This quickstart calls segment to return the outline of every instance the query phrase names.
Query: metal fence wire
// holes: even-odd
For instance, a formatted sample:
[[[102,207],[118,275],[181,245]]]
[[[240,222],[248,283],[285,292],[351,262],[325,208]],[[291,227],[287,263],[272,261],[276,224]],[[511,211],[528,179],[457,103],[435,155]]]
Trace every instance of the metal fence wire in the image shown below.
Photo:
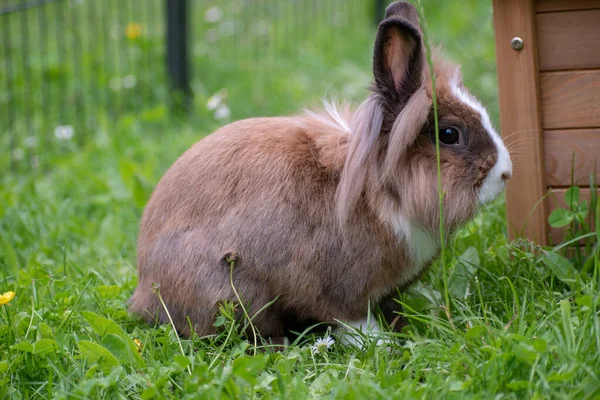
[[[105,119],[117,117],[126,113],[136,113],[173,100],[170,88],[179,87],[185,93],[191,82],[202,77],[202,63],[218,63],[219,68],[234,70],[252,67],[264,71],[277,67],[276,54],[295,53],[289,40],[330,41],[343,37],[345,29],[352,29],[353,24],[372,24],[374,16],[380,15],[383,2],[358,0],[40,0],[0,0],[0,130],[4,138],[0,142],[10,150],[11,158],[18,159],[28,147],[45,145],[48,141],[75,136],[80,142]],[[187,23],[187,29],[181,22],[182,17]],[[175,7],[184,7],[183,13]]]

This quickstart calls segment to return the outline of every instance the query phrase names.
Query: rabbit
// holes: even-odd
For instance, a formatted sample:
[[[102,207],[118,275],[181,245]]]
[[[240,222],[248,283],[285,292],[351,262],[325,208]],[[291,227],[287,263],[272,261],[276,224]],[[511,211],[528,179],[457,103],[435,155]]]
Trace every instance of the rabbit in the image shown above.
[[[130,301],[130,309],[150,322],[169,323],[168,316],[152,288],[156,283],[178,333],[183,336],[216,334],[215,319],[222,301],[238,301],[235,288],[258,334],[275,342],[316,323],[346,325],[364,329],[381,329],[375,322],[366,323],[372,309],[380,308],[390,329],[400,329],[394,296],[420,277],[440,251],[436,148],[436,134],[440,143],[441,175],[444,193],[443,216],[445,232],[450,233],[474,216],[479,206],[496,198],[503,190],[513,171],[508,151],[492,126],[485,108],[464,88],[459,68],[433,53],[440,129],[435,133],[430,73],[417,12],[411,4],[399,1],[390,4],[376,34],[373,57],[373,83],[366,101],[355,108],[327,103],[322,111],[308,111],[295,116],[245,119],[225,126],[196,143],[175,162],[158,183],[144,211],[139,232],[138,257],[139,282]]]

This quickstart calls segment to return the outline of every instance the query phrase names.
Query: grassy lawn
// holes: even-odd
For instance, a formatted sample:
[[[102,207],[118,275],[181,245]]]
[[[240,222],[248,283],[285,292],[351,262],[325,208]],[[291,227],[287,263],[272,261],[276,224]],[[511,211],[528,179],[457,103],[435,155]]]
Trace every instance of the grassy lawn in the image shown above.
[[[315,337],[307,334],[281,352],[264,345],[256,351],[225,308],[217,322],[223,326],[223,335],[181,341],[168,325],[150,327],[128,313],[127,302],[138,280],[135,263],[138,222],[149,195],[165,170],[187,147],[222,124],[244,117],[296,112],[330,94],[360,102],[370,81],[370,59],[375,30],[367,1],[332,1],[312,9],[276,6],[282,2],[265,1],[250,14],[225,7],[225,16],[212,23],[208,10],[221,1],[194,2],[192,47],[195,96],[189,116],[169,115],[161,47],[163,27],[144,12],[138,14],[130,1],[107,3],[104,13],[129,6],[114,36],[107,35],[92,45],[93,35],[82,37],[81,71],[57,55],[56,42],[50,42],[46,61],[34,55],[27,68],[0,71],[0,107],[15,106],[15,119],[0,139],[3,150],[0,156],[0,292],[14,291],[17,295],[0,309],[0,398],[307,398],[311,397],[360,398],[587,398],[600,399],[600,308],[598,247],[595,258],[578,255],[572,258],[528,242],[507,242],[503,200],[490,206],[453,236],[443,263],[437,261],[421,282],[399,296],[411,325],[382,347],[367,339],[364,349],[335,343],[329,348],[315,346]],[[444,46],[447,55],[464,66],[465,83],[488,107],[496,126],[498,121],[491,0],[444,1],[423,0],[431,38]],[[122,41],[131,63],[105,71],[98,66],[105,56],[102,40]],[[117,76],[136,75],[135,89],[120,89],[118,100],[110,83]],[[77,23],[95,29],[94,9],[83,8]],[[55,125],[73,125],[73,139],[55,138]],[[131,21],[141,24],[139,37],[127,38],[122,29]],[[566,224],[575,217],[566,210],[556,224]],[[10,79],[18,90],[12,99],[5,90]],[[17,35],[19,27],[12,16],[7,29]],[[270,25],[251,23],[273,13]],[[44,99],[43,85],[54,85],[51,96]],[[588,247],[598,243],[599,231],[588,239]],[[34,24],[30,35],[38,37],[43,33]],[[47,29],[54,33],[59,20],[52,20]],[[74,35],[65,33],[65,40],[76,46]],[[293,27],[281,14],[297,20]],[[23,50],[16,41],[13,56]],[[229,16],[237,23],[230,33]],[[571,236],[588,233],[578,228]],[[90,2],[72,2],[88,8]],[[38,18],[39,9],[27,12]],[[162,2],[147,0],[158,8]]]

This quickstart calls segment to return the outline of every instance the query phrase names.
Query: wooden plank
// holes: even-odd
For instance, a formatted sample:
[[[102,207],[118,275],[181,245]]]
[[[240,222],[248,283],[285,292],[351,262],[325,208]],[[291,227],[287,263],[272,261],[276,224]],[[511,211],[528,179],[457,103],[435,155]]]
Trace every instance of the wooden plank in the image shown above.
[[[536,12],[545,12],[566,11],[571,10],[594,9],[600,9],[600,0],[537,0],[535,6]]]
[[[512,140],[520,140],[531,143],[526,156],[515,158],[513,165],[513,177],[509,180],[506,197],[509,234],[512,239],[522,235],[543,244],[547,244],[546,202],[540,202],[546,191],[540,106],[535,24],[534,0],[493,0],[494,22],[497,58],[499,89],[499,99],[502,135],[506,137],[513,134]],[[520,52],[511,48],[511,39],[516,36],[521,37],[524,41],[524,47]]]
[[[596,184],[600,186],[600,129],[590,129],[588,130],[550,130],[544,132],[545,164],[548,185],[554,187],[567,187],[572,185],[585,186],[590,184],[590,175],[596,169]],[[519,154],[519,148],[514,151]],[[573,171],[573,181],[571,177]],[[527,144],[522,146],[526,148]]]
[[[579,69],[600,68],[600,9],[580,11],[536,14],[539,58],[539,67],[541,71],[554,70]]]
[[[543,128],[548,129],[581,128],[595,128],[600,127],[600,70],[591,70],[589,71],[545,72],[540,74],[540,79],[543,115]]]
[[[571,209],[571,206],[565,203],[564,196],[567,189],[551,189],[551,192],[548,196],[547,200],[550,212],[558,207],[566,209]],[[554,246],[563,242],[569,227],[564,228],[550,228],[550,241]],[[591,196],[591,188],[580,188],[580,201],[586,200],[589,208]],[[588,219],[585,223],[591,225],[591,229],[595,229],[595,225]],[[600,195],[600,190],[596,189],[597,195]]]

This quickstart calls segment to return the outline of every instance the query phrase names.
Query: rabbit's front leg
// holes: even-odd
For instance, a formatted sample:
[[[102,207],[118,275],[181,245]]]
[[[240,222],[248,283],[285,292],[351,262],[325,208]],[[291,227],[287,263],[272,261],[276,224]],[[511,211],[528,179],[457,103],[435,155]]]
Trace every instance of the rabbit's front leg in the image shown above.
[[[396,301],[397,297],[397,291],[393,290],[390,294],[385,297],[377,304],[378,308],[381,313],[383,319],[387,324],[390,331],[397,332],[401,332],[402,328],[403,328],[409,324],[405,317],[400,314],[403,310],[401,305]]]

